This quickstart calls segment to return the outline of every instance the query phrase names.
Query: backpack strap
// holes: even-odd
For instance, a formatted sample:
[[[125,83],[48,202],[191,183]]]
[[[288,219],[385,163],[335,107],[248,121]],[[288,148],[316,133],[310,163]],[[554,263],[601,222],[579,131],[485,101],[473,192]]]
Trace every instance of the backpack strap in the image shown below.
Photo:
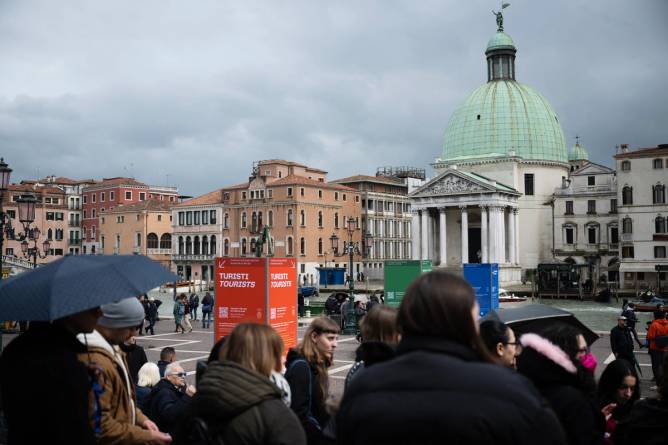
[[[311,406],[312,408],[312,381],[313,377],[311,372],[311,368],[308,362],[304,359],[298,359],[293,361],[288,368],[286,373],[294,369],[295,365],[298,363],[302,363],[306,366],[309,379],[308,392],[308,398],[307,421],[310,423],[320,431],[322,431],[322,427],[317,419],[313,416]]]

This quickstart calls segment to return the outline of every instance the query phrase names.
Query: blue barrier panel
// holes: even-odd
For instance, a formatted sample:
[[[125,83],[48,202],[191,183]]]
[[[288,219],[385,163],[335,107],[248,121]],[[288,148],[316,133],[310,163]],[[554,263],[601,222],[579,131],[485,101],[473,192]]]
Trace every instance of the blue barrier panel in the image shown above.
[[[479,264],[464,264],[464,276],[474,289],[478,303],[480,307],[480,317],[484,316],[491,310],[499,308],[499,286],[498,284],[499,272],[497,263],[487,263]]]

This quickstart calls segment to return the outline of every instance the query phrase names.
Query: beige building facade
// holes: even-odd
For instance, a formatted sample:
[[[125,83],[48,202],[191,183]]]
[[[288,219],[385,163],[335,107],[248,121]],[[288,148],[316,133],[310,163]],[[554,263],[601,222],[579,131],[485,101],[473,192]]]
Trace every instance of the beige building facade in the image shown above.
[[[329,261],[347,267],[347,259],[335,258],[331,251],[330,238],[334,233],[340,240],[340,246],[348,237],[345,227],[347,218],[354,218],[360,227],[360,194],[352,188],[326,181],[327,172],[297,163],[283,160],[266,160],[255,163],[248,181],[242,184],[223,188],[178,204],[172,210],[174,245],[173,261],[175,271],[188,280],[211,280],[215,256],[245,257],[254,255],[256,243],[265,225],[270,227],[274,245],[274,255],[280,257],[294,257],[298,259],[298,275],[301,284],[315,284],[317,280],[317,268]],[[361,257],[356,255],[352,273],[360,272],[362,268]],[[357,230],[352,237],[355,242],[361,241],[361,230]],[[268,254],[268,246],[264,244],[263,254]]]

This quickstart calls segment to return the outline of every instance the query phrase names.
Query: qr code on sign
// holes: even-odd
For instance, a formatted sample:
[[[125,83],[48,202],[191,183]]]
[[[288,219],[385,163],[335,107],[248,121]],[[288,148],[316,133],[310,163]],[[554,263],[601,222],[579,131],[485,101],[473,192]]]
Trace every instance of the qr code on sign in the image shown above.
[[[220,307],[219,310],[219,318],[228,318],[229,316],[229,308],[227,307]]]
[[[270,317],[272,319],[276,319],[276,308],[271,308],[271,312]]]

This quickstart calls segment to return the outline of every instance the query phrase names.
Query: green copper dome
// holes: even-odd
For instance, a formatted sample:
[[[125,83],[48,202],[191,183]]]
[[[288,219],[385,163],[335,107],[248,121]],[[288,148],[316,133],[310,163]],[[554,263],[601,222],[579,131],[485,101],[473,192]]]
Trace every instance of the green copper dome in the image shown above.
[[[588,160],[589,160],[588,151],[582,146],[581,146],[578,141],[572,149],[569,154],[569,161]]]
[[[506,157],[512,155],[528,160],[554,161],[564,163],[568,163],[568,151],[565,144],[563,134],[557,115],[547,100],[535,90],[516,81],[515,58],[516,49],[512,39],[500,29],[489,42],[486,52],[487,61],[488,82],[471,93],[452,115],[445,132],[441,161],[449,162],[485,158]]]
[[[511,37],[507,34],[501,31],[499,31],[489,40],[486,51],[487,52],[498,49],[516,49],[515,45]]]

